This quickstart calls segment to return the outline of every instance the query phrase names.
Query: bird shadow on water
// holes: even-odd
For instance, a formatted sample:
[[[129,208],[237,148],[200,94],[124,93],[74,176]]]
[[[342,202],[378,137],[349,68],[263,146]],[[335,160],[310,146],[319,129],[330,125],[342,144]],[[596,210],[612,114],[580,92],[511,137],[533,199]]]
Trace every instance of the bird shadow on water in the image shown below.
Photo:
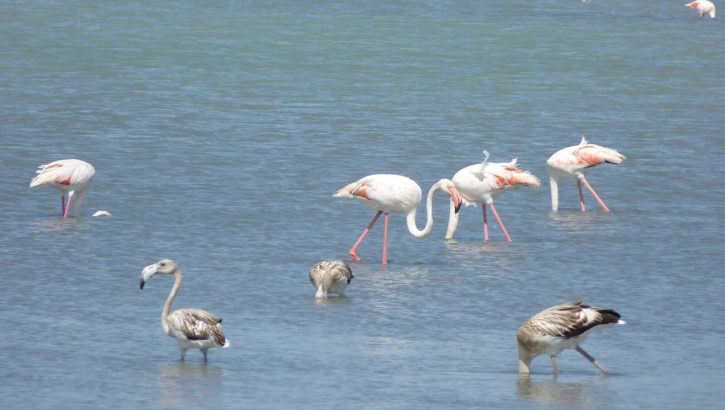
[[[341,296],[332,296],[327,298],[312,298],[312,303],[317,306],[322,308],[329,307],[336,307],[348,305],[352,302],[351,298],[347,296],[339,297]]]
[[[552,375],[550,380],[533,381],[530,375],[520,375],[517,384],[517,390],[519,395],[523,398],[534,401],[542,405],[571,406],[579,407],[583,405],[590,405],[597,401],[597,396],[593,391],[593,386],[590,384],[567,382],[560,382],[557,376]]]

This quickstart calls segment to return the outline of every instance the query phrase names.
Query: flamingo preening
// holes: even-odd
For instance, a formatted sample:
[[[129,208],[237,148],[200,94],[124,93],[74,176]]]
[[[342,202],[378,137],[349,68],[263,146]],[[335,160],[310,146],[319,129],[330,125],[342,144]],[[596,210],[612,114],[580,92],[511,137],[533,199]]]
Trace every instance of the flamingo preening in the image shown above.
[[[61,215],[66,219],[75,195],[75,209],[77,214],[81,201],[85,195],[95,174],[95,170],[92,165],[84,161],[76,159],[66,159],[52,162],[48,164],[41,165],[35,173],[39,174],[30,181],[30,188],[41,185],[48,185],[61,191]],[[68,203],[65,202],[65,194],[68,193]]]
[[[422,196],[421,189],[417,183],[405,176],[389,174],[377,174],[367,176],[340,189],[332,196],[343,198],[357,198],[362,200],[369,206],[377,211],[376,215],[362,233],[350,250],[349,255],[355,260],[360,260],[357,250],[381,214],[385,213],[383,241],[382,260],[383,265],[388,264],[387,247],[389,216],[389,212],[400,212],[406,215],[407,226],[410,233],[417,238],[423,238],[429,235],[432,229],[432,206],[433,194],[439,189],[449,194],[456,212],[460,207],[462,199],[457,189],[450,180],[442,179],[435,183],[429,190],[426,203],[427,217],[426,224],[423,230],[419,230],[416,225],[416,212]]]
[[[517,336],[519,359],[519,372],[523,374],[529,374],[532,359],[542,354],[550,354],[554,374],[558,374],[559,370],[556,357],[560,352],[566,349],[574,349],[596,366],[605,374],[609,373],[608,369],[590,355],[579,346],[586,338],[590,332],[617,324],[625,324],[620,314],[613,310],[585,305],[580,299],[574,302],[557,305],[543,311],[530,318],[518,329]]]
[[[171,306],[181,286],[182,274],[176,262],[169,259],[164,259],[156,263],[145,267],[142,272],[140,282],[140,289],[144,288],[145,283],[155,274],[172,275],[176,278],[172,289],[162,309],[161,323],[164,333],[177,341],[180,351],[180,360],[184,361],[186,350],[190,348],[200,348],[206,363],[208,348],[217,347],[228,348],[231,342],[224,336],[221,324],[222,321],[206,310],[185,308],[176,310],[170,313]]]
[[[484,151],[485,158],[482,163],[470,165],[458,171],[451,180],[463,199],[463,203],[467,205],[478,203],[482,203],[484,242],[489,240],[487,213],[486,208],[490,207],[507,241],[512,241],[494,205],[493,197],[501,193],[506,189],[521,186],[529,186],[540,187],[539,179],[527,171],[521,170],[517,165],[517,158],[507,163],[488,163],[489,153]],[[457,227],[460,213],[456,212],[452,202],[446,239],[450,239],[454,237]]]
[[[707,0],[696,0],[698,1],[693,1],[684,5],[684,6],[692,8],[698,10],[698,17],[702,18],[706,14],[713,19],[716,17],[716,9],[715,5],[711,2]]]
[[[551,197],[552,211],[558,211],[558,180],[565,177],[576,177],[579,194],[581,211],[586,211],[581,185],[584,184],[594,197],[605,212],[609,212],[610,210],[589,183],[584,175],[594,167],[603,163],[620,164],[626,157],[615,150],[594,144],[589,144],[584,136],[579,144],[564,148],[553,154],[547,161],[548,172],[550,176]]]
[[[354,277],[350,266],[345,262],[338,260],[329,260],[319,262],[312,267],[309,272],[309,279],[316,291],[315,298],[327,299],[329,293],[334,293],[342,297],[348,285]]]

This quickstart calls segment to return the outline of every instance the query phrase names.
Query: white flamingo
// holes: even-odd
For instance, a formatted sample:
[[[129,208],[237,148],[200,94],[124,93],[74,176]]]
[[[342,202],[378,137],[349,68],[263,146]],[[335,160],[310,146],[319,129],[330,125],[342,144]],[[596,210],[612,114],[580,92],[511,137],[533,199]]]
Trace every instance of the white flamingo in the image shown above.
[[[615,150],[594,144],[589,144],[584,136],[579,144],[564,148],[553,154],[547,161],[547,165],[550,179],[552,211],[558,211],[558,180],[564,177],[576,177],[579,194],[581,211],[586,211],[586,207],[584,202],[581,185],[583,183],[591,193],[605,212],[609,212],[609,209],[589,183],[584,175],[594,167],[603,163],[620,164],[626,157]]]
[[[389,212],[400,212],[406,215],[407,226],[410,233],[417,238],[423,238],[429,235],[432,229],[432,198],[436,190],[440,189],[449,194],[456,210],[460,208],[461,202],[461,197],[451,180],[442,179],[435,183],[429,190],[426,203],[427,215],[426,225],[423,230],[419,230],[416,225],[416,212],[422,196],[421,190],[418,184],[405,176],[389,174],[376,174],[367,176],[340,189],[332,196],[344,198],[357,198],[362,200],[369,206],[378,211],[370,223],[349,251],[349,255],[355,260],[359,260],[357,250],[381,214],[385,212],[382,258],[382,264],[388,264],[387,247],[389,216]]]
[[[493,197],[503,192],[509,188],[521,186],[529,186],[540,187],[539,179],[527,171],[521,170],[517,165],[517,158],[507,163],[488,163],[489,153],[484,151],[485,158],[483,163],[473,164],[458,171],[451,180],[459,192],[465,205],[482,203],[484,242],[489,240],[487,214],[486,208],[490,207],[507,241],[512,241],[494,205]],[[456,212],[452,203],[446,239],[450,239],[454,237],[457,227],[460,213]]]
[[[698,1],[693,1],[684,5],[684,6],[692,8],[698,10],[698,17],[702,18],[706,14],[713,19],[716,17],[716,9],[715,5],[711,2],[707,0],[696,0]]]
[[[140,288],[143,289],[146,282],[153,276],[157,274],[172,275],[176,278],[171,291],[163,307],[161,317],[161,323],[164,333],[177,341],[180,351],[180,361],[184,360],[187,349],[192,348],[200,348],[206,363],[208,348],[217,347],[228,348],[231,342],[224,336],[221,324],[222,320],[205,310],[197,309],[179,309],[170,313],[171,306],[181,286],[182,274],[176,262],[170,259],[165,259],[145,267],[142,272],[140,282]]]
[[[349,284],[354,277],[350,266],[345,262],[338,260],[328,260],[319,262],[312,267],[309,272],[309,279],[316,291],[315,297],[324,299],[328,297],[328,294],[333,293],[343,297],[346,289]]]
[[[558,374],[559,370],[556,357],[560,352],[566,349],[574,349],[596,366],[605,374],[609,373],[608,369],[582,349],[579,345],[584,342],[590,332],[617,324],[626,324],[620,319],[621,315],[614,310],[584,305],[581,300],[554,306],[535,315],[529,319],[518,329],[517,336],[519,359],[519,372],[523,374],[529,374],[532,359],[542,354],[550,354],[554,374]]]
[[[74,198],[77,195],[75,202],[75,209],[77,214],[81,201],[86,193],[95,174],[95,170],[92,165],[84,161],[76,159],[66,159],[52,162],[48,164],[41,165],[35,173],[39,174],[30,181],[30,188],[41,185],[48,185],[61,191],[61,213],[64,219],[67,218],[69,209]],[[65,203],[65,194],[68,193],[68,204]]]

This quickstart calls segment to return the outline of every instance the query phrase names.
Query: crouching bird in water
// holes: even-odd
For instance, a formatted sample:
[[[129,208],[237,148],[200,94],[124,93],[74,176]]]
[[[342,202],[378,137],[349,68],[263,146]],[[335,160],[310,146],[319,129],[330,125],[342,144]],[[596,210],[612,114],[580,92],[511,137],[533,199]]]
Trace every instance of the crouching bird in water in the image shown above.
[[[161,322],[164,333],[177,341],[180,351],[180,361],[184,360],[186,351],[190,348],[200,348],[206,362],[209,348],[216,347],[228,348],[231,342],[225,338],[221,324],[222,320],[205,310],[188,308],[176,310],[170,313],[171,306],[181,286],[182,274],[176,262],[170,259],[164,259],[156,263],[145,267],[142,272],[140,282],[140,288],[143,289],[146,282],[153,276],[157,274],[168,275],[173,275],[175,279],[172,289],[162,309]]]
[[[574,349],[581,354],[596,366],[605,374],[609,374],[608,369],[582,349],[580,345],[591,331],[617,324],[625,324],[620,314],[613,310],[585,305],[581,300],[554,306],[535,315],[526,321],[518,330],[517,335],[519,359],[519,373],[524,374],[530,373],[530,367],[532,359],[542,354],[550,354],[554,375],[559,373],[556,357],[560,352],[566,349]]]
[[[352,270],[348,264],[339,260],[328,260],[319,262],[312,267],[309,272],[309,279],[316,291],[315,298],[327,299],[329,293],[334,293],[344,298],[345,290],[353,278]]]

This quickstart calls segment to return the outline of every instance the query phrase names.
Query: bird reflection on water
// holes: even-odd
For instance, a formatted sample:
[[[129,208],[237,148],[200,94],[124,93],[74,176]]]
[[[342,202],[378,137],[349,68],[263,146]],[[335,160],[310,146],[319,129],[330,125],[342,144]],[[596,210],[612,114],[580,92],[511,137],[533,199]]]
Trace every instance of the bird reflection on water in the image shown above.
[[[582,383],[572,383],[570,382],[562,383],[558,381],[558,377],[554,376],[549,380],[535,381],[528,375],[521,375],[518,380],[518,394],[523,398],[531,400],[543,405],[570,406],[578,407],[584,405],[592,405],[596,404],[597,396],[591,385]]]
[[[180,408],[192,401],[215,402],[223,388],[223,371],[220,367],[206,363],[195,363],[177,362],[179,363],[161,365],[158,372],[159,378],[160,399],[163,407],[174,408]]]

